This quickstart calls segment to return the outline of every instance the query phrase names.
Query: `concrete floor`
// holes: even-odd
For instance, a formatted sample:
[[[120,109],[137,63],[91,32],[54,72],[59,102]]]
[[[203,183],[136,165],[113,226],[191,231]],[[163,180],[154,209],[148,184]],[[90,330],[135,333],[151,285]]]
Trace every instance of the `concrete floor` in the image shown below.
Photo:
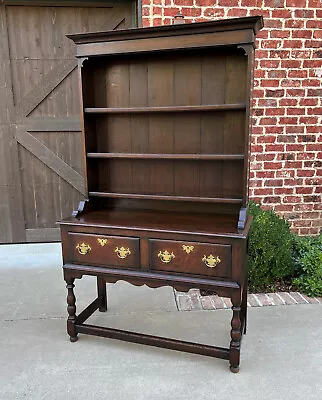
[[[95,399],[122,400],[129,399],[142,400],[178,398],[182,399],[259,400],[299,400],[322,399],[322,304],[250,308],[248,332],[243,341],[240,374],[231,374],[226,361],[84,335],[80,335],[78,343],[70,343],[65,331],[66,308],[65,304],[66,292],[61,270],[60,244],[32,244],[28,245],[0,245],[0,400],[23,399],[70,400]],[[109,312],[95,314],[90,320],[110,326],[223,346],[228,346],[231,310],[178,312],[172,288],[166,287],[152,290],[146,287],[134,287],[124,282],[108,285],[109,297]],[[77,304],[80,309],[95,297],[95,280],[90,276],[76,281]]]

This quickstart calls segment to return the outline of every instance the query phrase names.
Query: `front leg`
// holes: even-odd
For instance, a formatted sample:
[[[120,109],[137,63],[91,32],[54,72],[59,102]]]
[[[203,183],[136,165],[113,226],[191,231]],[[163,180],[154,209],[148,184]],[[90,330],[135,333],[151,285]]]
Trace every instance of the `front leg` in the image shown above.
[[[78,340],[77,333],[75,325],[76,319],[76,299],[73,288],[75,287],[74,282],[74,278],[67,278],[69,279],[65,279],[67,284],[66,287],[68,289],[67,300],[67,309],[68,313],[67,326],[67,331],[70,337],[70,341],[72,342],[76,342]]]
[[[242,336],[241,329],[241,320],[240,316],[241,306],[241,292],[234,292],[231,299],[233,306],[232,305],[233,316],[231,322],[231,338],[229,355],[230,367],[231,372],[235,373],[239,372],[240,356],[240,352],[241,334]]]
[[[99,277],[97,277],[97,289],[99,301],[99,311],[102,312],[106,312],[107,310],[107,300],[106,283],[104,279]]]

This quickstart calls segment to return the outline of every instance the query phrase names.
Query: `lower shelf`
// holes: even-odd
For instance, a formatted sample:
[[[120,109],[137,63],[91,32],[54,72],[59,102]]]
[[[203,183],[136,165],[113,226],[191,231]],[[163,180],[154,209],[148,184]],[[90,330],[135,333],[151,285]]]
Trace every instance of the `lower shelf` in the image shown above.
[[[100,191],[90,191],[89,194],[90,197],[116,198],[135,199],[158,200],[184,201],[191,202],[217,203],[234,204],[242,204],[243,200],[242,198],[208,197],[181,196],[159,195],[138,194],[126,193],[120,193]]]

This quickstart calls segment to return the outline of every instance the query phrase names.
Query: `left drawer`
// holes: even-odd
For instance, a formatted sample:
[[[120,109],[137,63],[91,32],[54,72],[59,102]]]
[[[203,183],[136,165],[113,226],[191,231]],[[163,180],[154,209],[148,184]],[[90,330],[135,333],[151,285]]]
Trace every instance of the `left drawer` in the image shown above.
[[[92,234],[87,234],[71,232],[68,233],[70,254],[71,261],[82,264],[88,264],[115,267],[138,268],[140,264],[140,255],[139,238],[115,236],[111,236]]]

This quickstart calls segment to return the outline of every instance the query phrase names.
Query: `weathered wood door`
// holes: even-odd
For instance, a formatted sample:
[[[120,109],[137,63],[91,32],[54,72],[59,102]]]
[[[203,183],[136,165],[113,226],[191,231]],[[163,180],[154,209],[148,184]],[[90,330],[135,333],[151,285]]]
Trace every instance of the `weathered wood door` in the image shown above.
[[[0,242],[27,242],[60,240],[57,221],[71,214],[84,194],[83,164],[81,149],[79,111],[79,98],[74,44],[64,36],[68,33],[99,31],[129,27],[135,23],[133,2],[129,1],[116,1],[108,6],[106,2],[78,3],[66,1],[53,5],[54,2],[38,2],[33,5],[12,5],[15,3],[9,1],[0,3]]]

